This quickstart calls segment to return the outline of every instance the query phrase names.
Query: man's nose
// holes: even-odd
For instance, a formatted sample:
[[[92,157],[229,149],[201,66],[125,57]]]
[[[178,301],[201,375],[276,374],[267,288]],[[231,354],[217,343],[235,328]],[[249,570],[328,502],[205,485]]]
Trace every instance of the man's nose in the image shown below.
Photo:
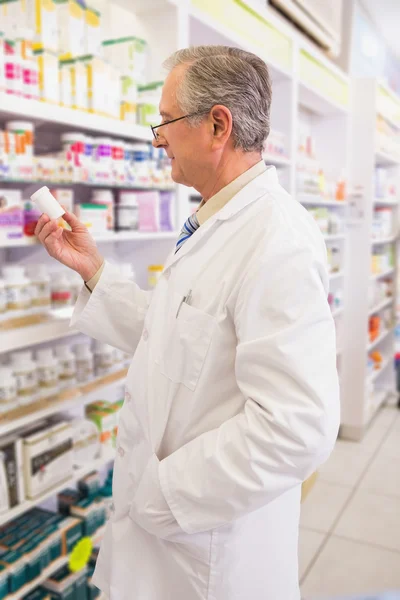
[[[154,139],[152,140],[152,144],[154,148],[164,148],[168,145],[165,139],[160,136],[159,135],[158,139]]]

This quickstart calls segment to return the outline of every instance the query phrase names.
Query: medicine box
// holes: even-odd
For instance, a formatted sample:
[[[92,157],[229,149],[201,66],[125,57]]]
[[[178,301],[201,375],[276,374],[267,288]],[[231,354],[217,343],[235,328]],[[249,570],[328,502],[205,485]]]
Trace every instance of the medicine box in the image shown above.
[[[101,52],[101,47],[103,34],[103,30],[101,24],[101,13],[93,8],[86,6],[85,21],[85,49],[84,54],[98,56]]]
[[[10,240],[22,238],[23,232],[23,222],[22,199],[21,190],[0,189],[0,243],[4,243]]]
[[[42,48],[34,50],[34,55],[37,57],[39,74],[39,94],[42,101],[48,102],[54,104],[59,104],[60,100],[59,81],[59,62],[57,53],[53,51]]]
[[[20,438],[11,436],[0,439],[0,513],[5,512],[11,508],[23,502],[25,498],[23,471],[23,464],[22,443]]]
[[[79,600],[86,599],[86,583],[87,569],[86,567],[77,573],[71,573],[66,565],[57,571],[44,583],[43,587],[51,592],[51,598],[55,600]]]
[[[55,424],[48,424],[41,426],[27,434],[22,434],[26,493],[28,498],[35,498],[65,480],[71,478],[73,465],[72,459],[73,455],[72,429],[68,423],[62,421]]]
[[[57,8],[58,27],[59,35],[59,51],[62,57],[70,58],[74,58],[83,54],[85,45],[86,14],[85,5],[82,0],[55,0]]]
[[[34,43],[34,48],[43,48],[50,51],[59,52],[59,38],[57,12],[57,6],[54,0],[31,0],[26,3],[27,11],[27,27],[35,30]]]

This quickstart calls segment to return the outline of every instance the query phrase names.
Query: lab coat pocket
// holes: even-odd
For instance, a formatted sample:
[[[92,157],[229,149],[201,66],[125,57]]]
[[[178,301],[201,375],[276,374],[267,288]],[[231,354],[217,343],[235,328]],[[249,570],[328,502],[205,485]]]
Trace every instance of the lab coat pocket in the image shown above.
[[[169,321],[166,325],[162,342],[160,346],[157,362],[162,373],[172,381],[176,383],[181,383],[191,390],[195,389],[210,346],[211,341],[216,324],[216,318],[195,307],[183,302],[181,296],[176,294],[174,299],[172,312]]]

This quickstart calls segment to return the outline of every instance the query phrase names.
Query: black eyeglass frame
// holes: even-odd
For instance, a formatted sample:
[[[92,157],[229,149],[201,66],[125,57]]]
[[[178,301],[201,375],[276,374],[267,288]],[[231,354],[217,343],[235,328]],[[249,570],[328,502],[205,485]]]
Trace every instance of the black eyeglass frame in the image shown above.
[[[159,135],[155,130],[163,126],[179,121],[183,119],[203,114],[207,114],[211,111],[209,110],[205,111],[200,111],[182,116],[178,118],[162,123],[156,126],[150,126],[154,137],[156,141],[158,141]]]

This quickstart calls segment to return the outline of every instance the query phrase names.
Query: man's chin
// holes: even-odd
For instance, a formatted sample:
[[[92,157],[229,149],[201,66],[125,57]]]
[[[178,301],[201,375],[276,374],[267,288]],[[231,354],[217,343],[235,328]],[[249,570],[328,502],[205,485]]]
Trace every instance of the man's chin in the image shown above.
[[[173,170],[172,168],[171,177],[174,182],[174,183],[183,185],[189,187],[191,187],[191,184],[185,179],[184,175],[180,172],[174,173],[174,168]]]

